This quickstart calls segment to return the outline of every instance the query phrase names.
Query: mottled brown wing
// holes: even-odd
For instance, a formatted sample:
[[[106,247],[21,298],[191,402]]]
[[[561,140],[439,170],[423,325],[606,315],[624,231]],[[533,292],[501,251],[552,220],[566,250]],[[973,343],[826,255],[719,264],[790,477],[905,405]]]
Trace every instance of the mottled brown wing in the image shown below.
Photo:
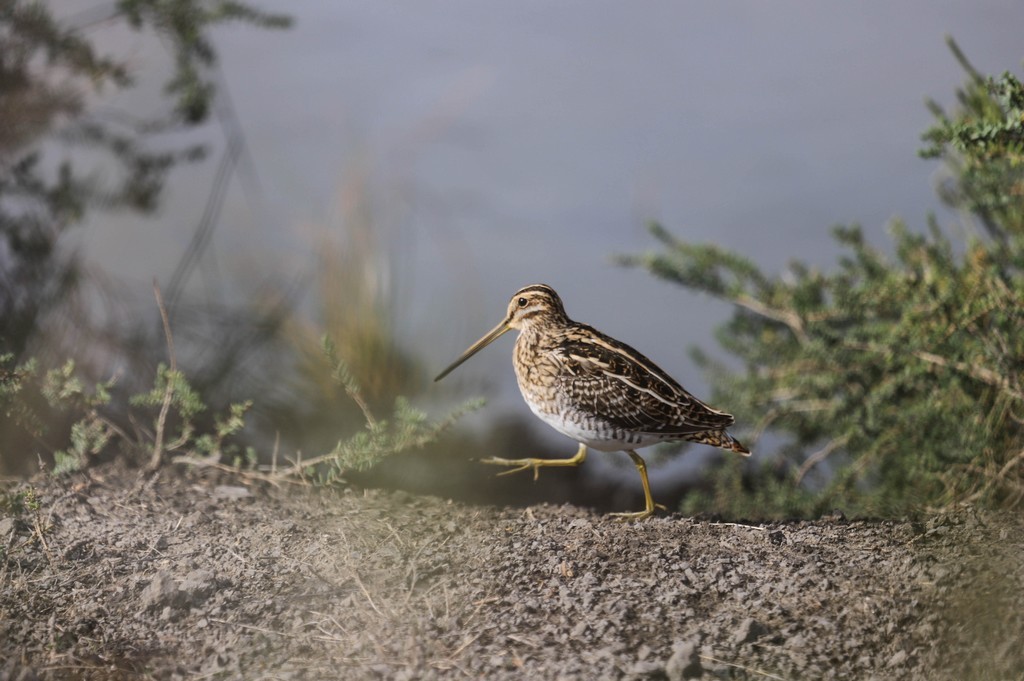
[[[584,325],[579,325],[578,332],[569,332],[556,349],[563,365],[558,378],[564,390],[572,395],[580,410],[607,421],[616,426],[633,432],[669,435],[685,435],[708,430],[722,430],[734,422],[734,416],[711,408],[693,396],[646,357],[631,347]]]

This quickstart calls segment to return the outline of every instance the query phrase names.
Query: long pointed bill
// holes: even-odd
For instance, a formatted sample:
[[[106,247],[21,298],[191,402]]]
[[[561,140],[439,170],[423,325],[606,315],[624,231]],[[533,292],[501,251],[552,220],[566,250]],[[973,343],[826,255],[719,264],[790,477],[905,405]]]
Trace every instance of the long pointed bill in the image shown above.
[[[471,346],[452,364],[434,379],[435,382],[442,379],[467,360],[499,337],[511,329],[506,320],[502,322]]]

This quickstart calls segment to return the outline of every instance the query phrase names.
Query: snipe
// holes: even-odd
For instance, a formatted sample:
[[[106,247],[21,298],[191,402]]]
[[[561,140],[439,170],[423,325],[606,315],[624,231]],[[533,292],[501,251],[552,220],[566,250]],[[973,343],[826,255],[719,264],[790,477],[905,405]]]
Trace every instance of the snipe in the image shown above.
[[[587,325],[570,320],[560,298],[550,286],[539,284],[522,288],[511,297],[504,320],[472,346],[434,380],[439,381],[473,355],[511,329],[520,331],[514,350],[513,363],[520,390],[531,410],[547,424],[580,443],[576,454],[569,459],[484,459],[483,463],[516,467],[503,475],[533,468],[535,479],[543,466],[578,466],[584,462],[588,447],[604,451],[626,451],[640,472],[645,498],[644,511],[611,514],[631,521],[648,517],[657,506],[652,499],[644,460],[634,450],[665,441],[689,441],[715,446],[749,456],[749,451],[724,430],[735,422],[732,415],[713,409],[696,398],[641,353]]]

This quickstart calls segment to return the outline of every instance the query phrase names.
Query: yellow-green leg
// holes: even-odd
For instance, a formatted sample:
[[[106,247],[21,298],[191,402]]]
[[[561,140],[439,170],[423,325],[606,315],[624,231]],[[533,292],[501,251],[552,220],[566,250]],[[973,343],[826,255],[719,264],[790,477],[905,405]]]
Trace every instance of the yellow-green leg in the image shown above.
[[[636,512],[629,512],[611,513],[611,515],[624,521],[639,520],[646,518],[653,514],[656,508],[667,510],[665,506],[654,503],[650,490],[645,461],[633,450],[626,450],[633,461],[640,474],[645,497],[645,510]]]
[[[504,471],[497,475],[507,475],[533,468],[535,481],[539,476],[539,468],[544,467],[575,467],[583,463],[586,459],[587,449],[585,445],[580,444],[577,453],[572,457],[565,459],[542,459],[536,458],[514,459],[507,459],[495,457],[480,460],[485,464],[508,466],[516,466],[513,470]]]

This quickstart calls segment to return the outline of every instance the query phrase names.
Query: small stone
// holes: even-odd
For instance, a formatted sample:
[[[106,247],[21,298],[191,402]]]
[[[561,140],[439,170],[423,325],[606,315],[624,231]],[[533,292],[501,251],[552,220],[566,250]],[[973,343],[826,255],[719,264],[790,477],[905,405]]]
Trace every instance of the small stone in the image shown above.
[[[218,498],[232,500],[240,499],[251,496],[250,490],[246,487],[241,486],[219,485],[213,489],[213,495]]]
[[[699,655],[699,642],[695,640],[674,643],[672,654],[665,665],[665,674],[669,681],[681,681],[687,679],[700,679],[703,675],[703,669]]]
[[[663,666],[657,662],[652,660],[640,660],[633,664],[629,670],[629,674],[636,677],[647,678],[661,676],[664,670]]]
[[[4,518],[0,520],[0,538],[5,540],[16,531],[16,521],[12,518]]]
[[[162,607],[175,605],[179,599],[179,591],[169,571],[160,571],[153,578],[150,583],[143,591],[140,597],[140,605],[143,610],[155,610]]]
[[[745,618],[736,631],[733,637],[733,642],[738,645],[749,643],[755,641],[762,636],[767,633],[767,629],[760,623],[752,618]]]
[[[803,634],[798,634],[785,641],[787,648],[796,651],[804,652],[807,647],[807,640]]]
[[[903,664],[906,660],[908,656],[906,652],[901,649],[892,656],[887,663],[887,667],[895,667]]]
[[[197,569],[188,573],[182,582],[180,588],[183,598],[187,599],[194,604],[201,602],[211,595],[216,589],[216,584],[213,573],[207,570]]]

